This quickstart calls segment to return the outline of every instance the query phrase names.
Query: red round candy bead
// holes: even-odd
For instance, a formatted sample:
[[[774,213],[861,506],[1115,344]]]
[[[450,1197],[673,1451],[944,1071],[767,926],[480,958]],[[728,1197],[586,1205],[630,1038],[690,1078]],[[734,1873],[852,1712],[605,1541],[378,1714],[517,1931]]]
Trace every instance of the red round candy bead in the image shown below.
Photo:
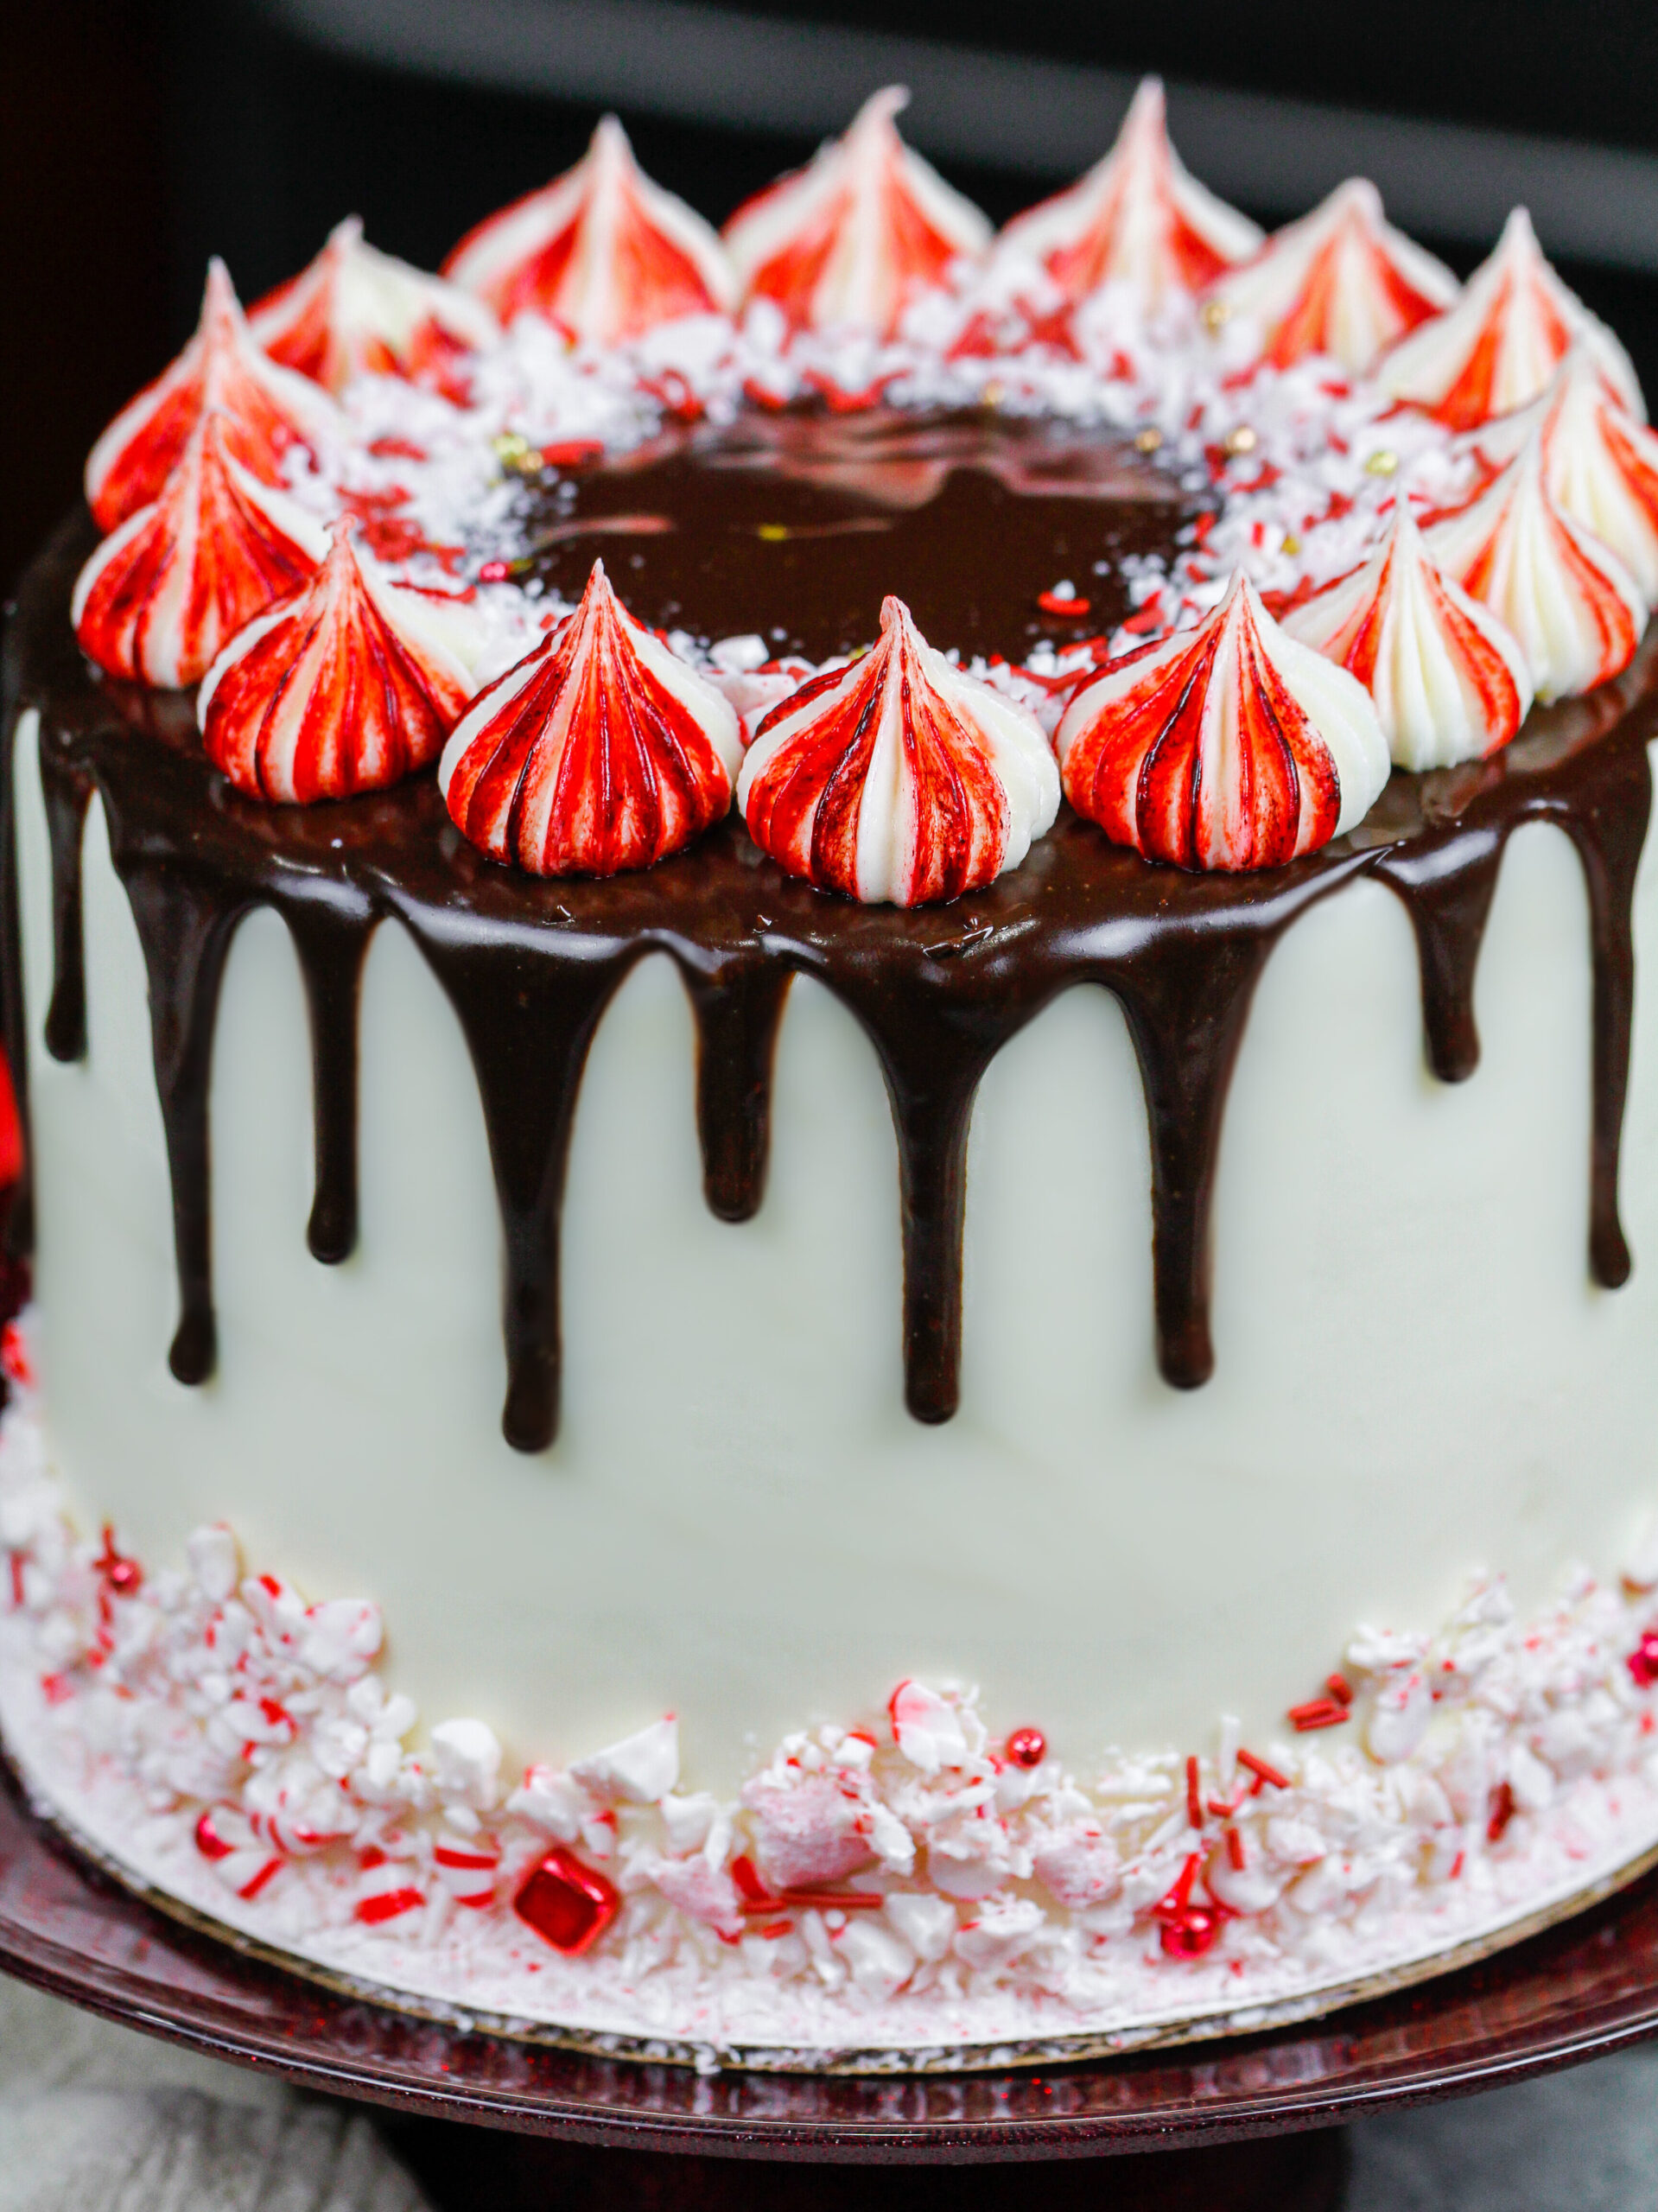
[[[1642,1635],[1634,1652],[1629,1655],[1627,1662],[1631,1675],[1639,1687],[1648,1688],[1658,1682],[1658,1629],[1650,1629]]]
[[[1223,1916],[1219,1912],[1201,1905],[1191,1905],[1165,1922],[1160,1931],[1161,1947],[1166,1954],[1177,1959],[1188,1960],[1201,1956],[1213,1946],[1222,1930]]]
[[[1007,1739],[1005,1748],[1006,1757],[1011,1764],[1028,1769],[1039,1765],[1045,1755],[1047,1746],[1044,1732],[1035,1726],[1025,1726],[1014,1730]]]

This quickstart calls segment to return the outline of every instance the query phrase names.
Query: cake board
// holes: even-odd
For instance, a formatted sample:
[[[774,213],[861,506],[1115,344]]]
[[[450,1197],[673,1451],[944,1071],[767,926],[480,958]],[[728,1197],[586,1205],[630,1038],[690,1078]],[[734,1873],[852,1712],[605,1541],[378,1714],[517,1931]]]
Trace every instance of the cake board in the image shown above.
[[[487,2202],[499,2212],[561,2192],[564,2204],[777,2207],[777,2212],[810,2212],[856,2186],[861,2203],[925,2212],[934,2198],[990,2209],[1031,2180],[1018,2170],[1040,2159],[1047,2198],[1165,2211],[1199,2203],[1213,2212],[1316,2212],[1339,2204],[1345,2164],[1342,2124],[1363,2113],[1495,2087],[1598,2056],[1658,2032],[1658,1871],[1556,1926],[1477,1963],[1322,2019],[1227,2040],[1145,2050],[1110,2061],[950,2075],[870,2076],[716,2073],[582,2053],[408,2014],[311,1981],[165,1915],[95,1866],[26,1808],[8,1776],[0,1793],[0,1968],[125,2025],[316,2090],[383,2107],[390,2135],[440,2206]],[[841,2177],[831,2168],[888,2168]]]

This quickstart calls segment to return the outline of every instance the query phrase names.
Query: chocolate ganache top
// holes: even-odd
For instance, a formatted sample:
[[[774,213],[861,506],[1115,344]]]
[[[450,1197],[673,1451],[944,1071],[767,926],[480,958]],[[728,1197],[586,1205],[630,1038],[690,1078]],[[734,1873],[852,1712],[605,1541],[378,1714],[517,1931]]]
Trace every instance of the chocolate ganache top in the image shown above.
[[[1602,1284],[1622,1283],[1631,1266],[1617,1216],[1617,1163],[1631,1039],[1633,889],[1651,804],[1646,742],[1658,729],[1658,652],[1651,639],[1617,682],[1533,716],[1519,740],[1490,761],[1393,780],[1361,828],[1291,865],[1251,874],[1184,874],[1115,847],[1067,809],[1020,868],[949,906],[905,910],[851,904],[786,875],[750,842],[736,817],[656,869],[605,880],[531,879],[494,866],[454,830],[429,774],[378,795],[301,809],[242,799],[205,759],[189,698],[99,679],[74,646],[69,591],[96,535],[84,512],[60,528],[24,581],[5,640],[4,1039],[20,1077],[27,1059],[10,749],[19,715],[35,709],[52,855],[55,982],[41,1034],[60,1059],[86,1053],[79,852],[88,804],[98,794],[148,966],[156,1071],[171,1170],[181,1311],[170,1363],[189,1382],[213,1367],[207,1082],[219,988],[236,925],[255,906],[274,906],[292,931],[311,1010],[317,1181],[308,1240],[319,1261],[343,1259],[356,1237],[358,987],[371,933],[388,916],[405,925],[456,1010],[479,1080],[505,1237],[505,1436],[527,1452],[552,1441],[559,1397],[559,1227],[565,1160],[587,1050],[608,1001],[640,957],[665,951],[683,979],[698,1032],[697,1107],[708,1204],[725,1220],[751,1217],[764,1197],[771,1064],[791,976],[813,975],[855,1014],[881,1065],[899,1157],[906,1403],[917,1419],[944,1421],[957,1406],[966,1143],[976,1084],[996,1051],[1064,988],[1094,982],[1120,1000],[1140,1059],[1150,1125],[1157,1345],[1166,1381],[1192,1388],[1210,1374],[1209,1217],[1227,1087],[1256,982],[1278,938],[1312,905],[1362,874],[1380,878],[1406,905],[1419,947],[1428,1063],[1447,1082],[1475,1070],[1474,970],[1506,838],[1525,821],[1555,821],[1577,848],[1589,887],[1593,984],[1589,1266]],[[1170,483],[1121,444],[1036,423],[988,435],[981,418],[901,422],[875,415],[747,419],[726,434],[674,432],[613,465],[546,474],[530,491],[540,537],[535,570],[570,596],[599,552],[642,619],[713,638],[748,631],[816,658],[867,641],[886,590],[906,596],[934,643],[1025,658],[1034,641],[1104,630],[1125,612],[1121,556],[1170,550],[1184,510]],[[1038,596],[1067,576],[1092,602],[1085,621],[1045,619]]]

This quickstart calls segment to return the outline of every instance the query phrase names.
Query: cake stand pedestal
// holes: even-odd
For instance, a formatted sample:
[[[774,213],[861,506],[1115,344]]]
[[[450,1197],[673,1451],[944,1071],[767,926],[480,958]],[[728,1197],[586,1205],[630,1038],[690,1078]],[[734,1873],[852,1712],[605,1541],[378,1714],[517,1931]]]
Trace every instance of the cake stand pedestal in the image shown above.
[[[1054,2161],[1041,2179],[1045,2204],[1166,2212],[1326,2212],[1339,2203],[1344,2160],[1340,2125],[1356,2114],[1506,2083],[1658,2034],[1658,1872],[1563,1924],[1477,1965],[1318,2021],[1256,2035],[1055,2068],[889,2077],[695,2073],[686,2068],[600,2057],[410,2016],[313,1982],[167,1916],[92,1866],[25,1811],[9,1783],[0,1789],[0,1968],[116,2021],[314,2089],[389,2107],[389,2131],[440,2205],[613,2212],[671,2205],[674,2212],[814,2212],[855,2196],[861,2212],[966,2212],[1011,2204],[1032,2186],[1024,2162]]]

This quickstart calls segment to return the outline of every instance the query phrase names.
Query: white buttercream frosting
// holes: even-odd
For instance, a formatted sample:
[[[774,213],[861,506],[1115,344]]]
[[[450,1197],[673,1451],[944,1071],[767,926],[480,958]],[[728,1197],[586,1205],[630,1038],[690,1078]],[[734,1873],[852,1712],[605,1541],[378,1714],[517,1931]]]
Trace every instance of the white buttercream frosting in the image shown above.
[[[335,226],[320,253],[302,272],[265,296],[249,311],[248,328],[255,342],[270,356],[338,394],[364,372],[426,375],[441,383],[450,353],[486,347],[499,340],[499,327],[490,308],[475,295],[372,247],[365,241],[360,217],[350,216]]]
[[[1658,603],[1658,435],[1613,398],[1590,350],[1574,342],[1543,393],[1528,406],[1469,434],[1469,444],[1485,465],[1500,469],[1516,457],[1534,431],[1542,444],[1545,486],[1559,508],[1612,550],[1638,582],[1649,607]]]
[[[481,298],[504,322],[525,311],[556,322],[576,340],[603,346],[636,339],[658,324],[732,307],[736,298],[732,273],[718,236],[687,204],[651,182],[639,168],[620,123],[608,115],[598,124],[588,153],[571,171],[477,226],[447,257],[441,272],[448,280]]]
[[[810,683],[766,717],[743,763],[737,799],[754,840],[793,874],[863,900],[905,906],[956,896],[1016,866],[1056,817],[1060,790],[1051,751],[1033,715],[957,668],[922,639],[903,602],[889,597],[883,607],[880,639],[867,657]]]
[[[1066,795],[1075,807],[1146,856],[1191,868],[1237,869],[1273,865],[1317,848],[1362,820],[1388,781],[1388,750],[1370,697],[1355,677],[1284,632],[1241,570],[1219,607],[1201,624],[1113,661],[1077,693],[1058,726],[1056,741]]]
[[[1543,391],[1557,364],[1574,340],[1585,346],[1610,389],[1626,409],[1644,419],[1645,410],[1636,374],[1623,346],[1567,288],[1544,258],[1525,208],[1515,208],[1510,215],[1495,251],[1472,275],[1455,306],[1400,340],[1375,369],[1382,391],[1428,409],[1458,429],[1471,427],[1529,403]]]
[[[1386,221],[1376,188],[1366,180],[1349,180],[1306,216],[1274,233],[1256,257],[1217,278],[1205,296],[1208,302],[1253,324],[1263,357],[1283,367],[1309,353],[1324,354],[1357,373],[1368,369],[1385,348],[1431,315],[1445,310],[1457,298],[1458,282],[1447,269]]]
[[[746,296],[776,302],[791,324],[811,328],[844,328],[888,336],[917,290],[937,283],[957,259],[979,256],[990,242],[987,219],[900,139],[894,119],[910,95],[895,86],[870,97],[842,138],[825,143],[807,168],[784,178],[741,207],[725,226],[724,241]]]
[[[1114,147],[1077,184],[1011,221],[999,235],[998,253],[1037,264],[1069,300],[1078,300],[1107,284],[1124,285],[1146,311],[1154,311],[1169,298],[1198,291],[1224,269],[1252,254],[1262,241],[1259,227],[1214,196],[1186,172],[1168,139],[1164,90],[1159,79],[1148,77],[1140,82]]]
[[[1368,563],[1283,614],[1282,628],[1356,676],[1370,693],[1395,763],[1420,771],[1485,756],[1513,738],[1531,706],[1534,683],[1521,645],[1493,613],[1436,566],[1407,506],[1401,503],[1384,540]]]
[[[1517,639],[1527,658],[1539,700],[1547,701],[1585,690],[1618,673],[1631,658],[1647,622],[1647,606],[1638,586],[1615,553],[1558,507],[1547,492],[1540,435],[1534,429],[1513,461],[1465,506],[1430,525],[1426,534],[1429,549],[1439,567],[1492,609]]]

